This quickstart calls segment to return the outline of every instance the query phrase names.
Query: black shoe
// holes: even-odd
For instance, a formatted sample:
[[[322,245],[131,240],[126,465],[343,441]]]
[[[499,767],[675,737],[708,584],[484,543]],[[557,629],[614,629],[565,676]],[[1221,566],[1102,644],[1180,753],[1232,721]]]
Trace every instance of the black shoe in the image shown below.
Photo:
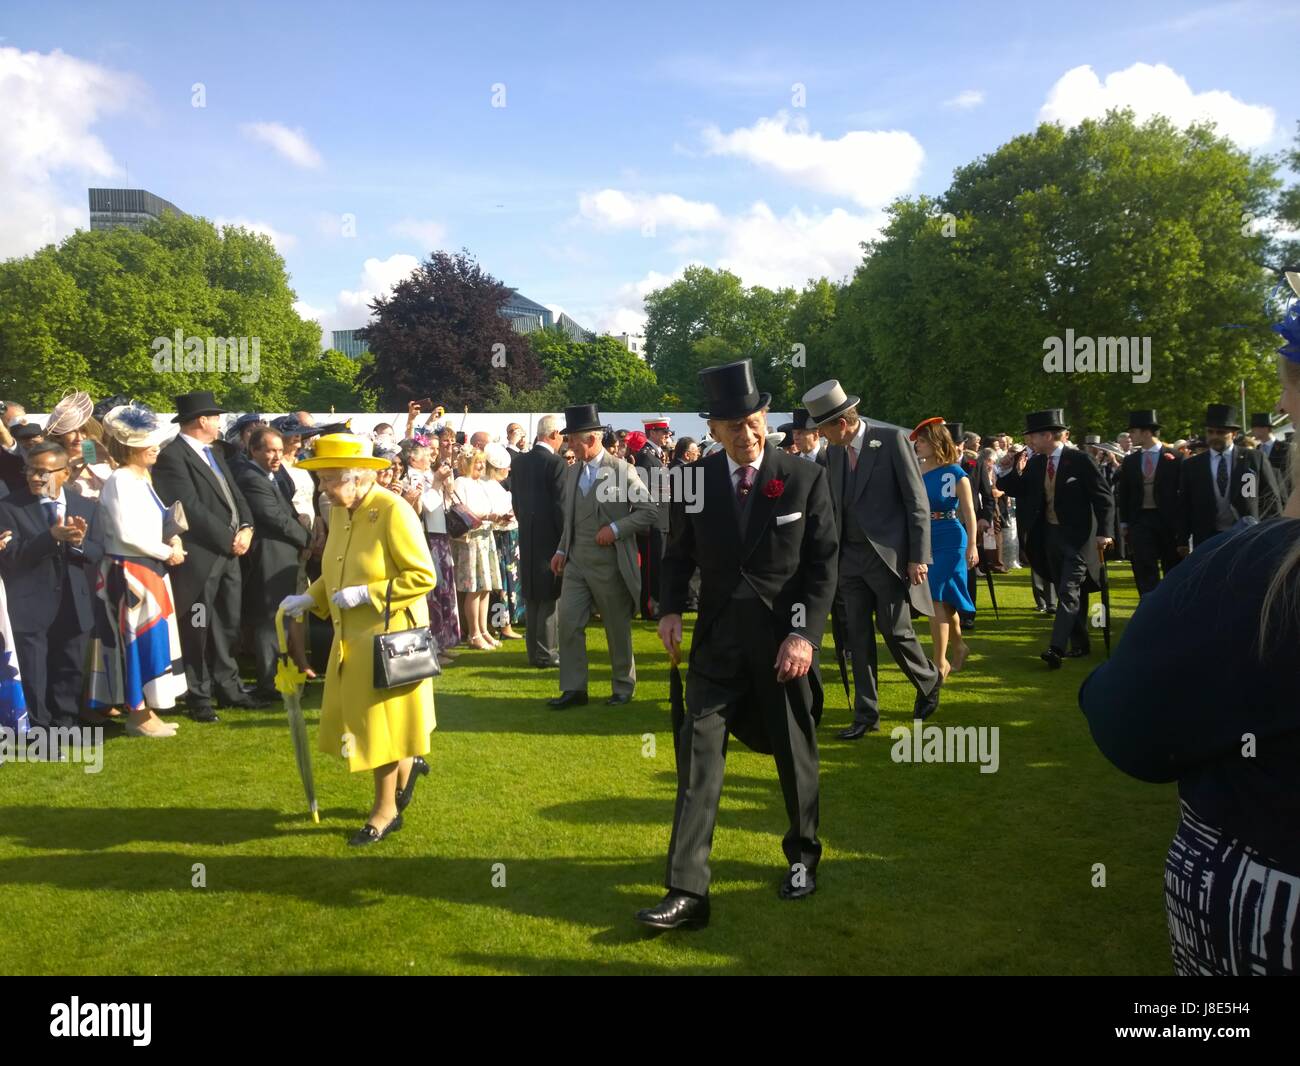
[[[572,706],[584,706],[588,703],[587,690],[574,690],[564,692],[558,697],[547,699],[547,705],[553,709],[562,709]]]
[[[688,895],[671,889],[661,902],[653,908],[643,909],[637,912],[635,916],[636,920],[649,927],[664,930],[676,929],[684,927],[703,928],[707,926],[710,915],[710,905],[707,897],[702,898]]]
[[[630,695],[614,693],[604,701],[605,705],[610,706],[624,705],[631,701]]]
[[[782,900],[798,900],[812,895],[816,889],[815,874],[811,871],[803,871],[798,875],[801,885],[795,885],[796,873],[792,868],[785,876],[779,890],[779,895]]]
[[[923,721],[929,718],[937,709],[939,705],[943,679],[941,675],[937,675],[936,683],[930,693],[924,695],[918,692],[914,702],[913,719]]]
[[[213,708],[211,704],[199,704],[188,709],[188,717],[195,722],[204,723],[215,723],[221,721]]]
[[[534,668],[543,669],[556,668],[560,665],[558,660],[547,662],[532,662],[531,664]]]
[[[259,697],[252,693],[246,693],[234,699],[220,701],[221,705],[229,708],[251,710],[265,709],[271,706],[274,700]]]
[[[387,836],[401,829],[403,822],[402,816],[399,812],[390,823],[381,831],[377,830],[374,826],[368,823],[355,833],[348,841],[350,846],[365,846],[379,842]]]
[[[1047,664],[1050,669],[1055,670],[1060,669],[1064,656],[1060,650],[1054,647],[1050,647],[1047,651],[1043,652],[1040,656]]]
[[[860,739],[867,734],[873,732],[879,732],[879,723],[854,722],[850,727],[836,734],[836,739],[849,740],[856,740]]]
[[[1090,656],[1091,652],[1090,646],[1077,646],[1071,648],[1064,654],[1064,658],[1082,658]]]
[[[396,803],[399,813],[405,810],[412,800],[416,785],[420,777],[430,773],[430,768],[425,759],[415,755],[406,787],[396,791]]]

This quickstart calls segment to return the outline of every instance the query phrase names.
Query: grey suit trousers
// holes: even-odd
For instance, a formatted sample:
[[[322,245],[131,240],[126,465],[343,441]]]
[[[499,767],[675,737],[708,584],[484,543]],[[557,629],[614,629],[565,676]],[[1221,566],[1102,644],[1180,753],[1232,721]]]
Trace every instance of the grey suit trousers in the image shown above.
[[[613,694],[632,696],[636,683],[635,665],[632,647],[632,620],[637,608],[620,574],[613,548],[597,549],[593,547],[590,552],[603,552],[605,557],[589,555],[586,551],[570,555],[564,570],[559,603],[560,691],[586,690],[588,686],[588,662],[585,632],[593,607],[600,612],[610,652]]]

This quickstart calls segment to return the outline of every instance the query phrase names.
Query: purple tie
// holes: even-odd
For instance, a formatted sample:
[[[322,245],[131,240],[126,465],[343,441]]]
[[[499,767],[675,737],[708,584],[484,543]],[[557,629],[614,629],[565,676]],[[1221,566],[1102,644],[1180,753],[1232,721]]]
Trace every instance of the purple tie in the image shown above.
[[[1156,457],[1156,453],[1152,452],[1147,452],[1144,456],[1144,477],[1151,477],[1155,467]]]
[[[752,487],[754,476],[754,471],[752,467],[745,466],[740,468],[737,472],[737,497],[743,503],[748,495]]]

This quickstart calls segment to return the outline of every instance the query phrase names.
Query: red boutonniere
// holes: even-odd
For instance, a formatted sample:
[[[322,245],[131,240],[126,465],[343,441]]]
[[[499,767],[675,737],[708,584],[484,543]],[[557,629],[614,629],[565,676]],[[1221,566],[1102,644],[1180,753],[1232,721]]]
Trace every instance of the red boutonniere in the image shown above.
[[[779,479],[772,479],[764,485],[764,495],[770,499],[776,499],[782,496],[784,489],[784,482]]]
[[[1176,457],[1171,453],[1165,452],[1167,453],[1163,453],[1162,459],[1167,461],[1172,460]]]

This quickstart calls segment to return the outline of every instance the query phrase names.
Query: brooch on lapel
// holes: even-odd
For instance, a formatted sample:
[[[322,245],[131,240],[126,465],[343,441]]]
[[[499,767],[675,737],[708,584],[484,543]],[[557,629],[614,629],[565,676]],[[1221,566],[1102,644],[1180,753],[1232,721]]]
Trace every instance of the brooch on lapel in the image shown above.
[[[763,491],[765,496],[770,499],[777,499],[781,497],[784,491],[784,482],[779,479],[771,479],[764,487]]]
[[[868,446],[871,448],[879,448],[882,442],[878,439],[874,439],[868,442]]]
[[[378,509],[372,507],[367,513],[369,522],[373,524],[377,522],[379,515]]]

